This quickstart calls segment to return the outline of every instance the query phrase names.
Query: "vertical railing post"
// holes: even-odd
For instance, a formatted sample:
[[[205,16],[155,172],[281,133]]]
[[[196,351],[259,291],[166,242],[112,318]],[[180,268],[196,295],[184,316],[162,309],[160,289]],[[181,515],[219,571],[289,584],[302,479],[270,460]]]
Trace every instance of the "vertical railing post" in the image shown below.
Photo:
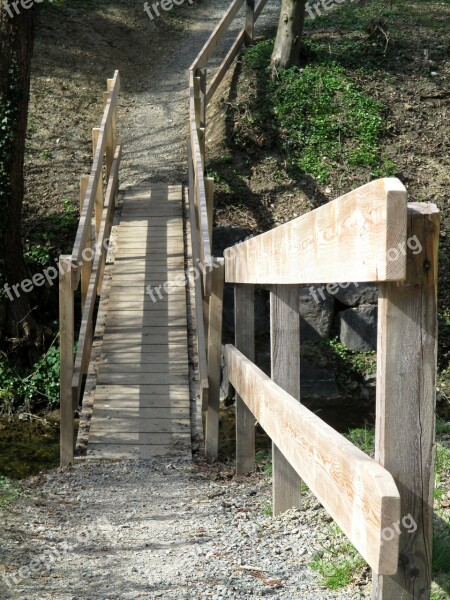
[[[206,200],[208,220],[208,228],[210,240],[212,246],[213,230],[213,222],[214,200],[214,179],[210,177],[205,177],[205,186]]]
[[[90,280],[92,267],[92,260],[83,260],[83,264],[81,268],[81,310],[83,311]],[[89,184],[89,176],[82,176],[80,182],[80,214],[82,212],[86,196],[86,192]],[[92,234],[91,227],[89,227],[88,234],[86,241],[86,248],[92,248]]]
[[[72,395],[72,379],[74,363],[74,295],[72,289],[72,257],[68,255],[61,255],[59,263],[59,270],[60,274],[59,287],[60,355],[60,456],[61,466],[66,466],[73,463],[74,455],[74,415]]]
[[[432,527],[434,476],[433,470],[434,454],[437,313],[437,253],[439,233],[439,212],[433,204],[408,204],[408,247],[412,239],[415,250],[407,249],[407,281],[381,284],[378,310],[376,458],[393,476],[400,492],[402,520],[407,518],[408,530],[403,522],[393,524],[393,528],[401,528],[399,566],[397,574],[393,576],[373,576],[373,600],[426,600],[430,599],[432,544]]]
[[[200,121],[201,143],[201,150],[203,163],[203,167],[205,168],[206,162],[206,115],[207,108],[206,95],[207,73],[206,68],[199,70],[199,74],[200,110]]]
[[[208,408],[206,418],[205,452],[208,459],[216,459],[218,455],[219,435],[220,386],[221,362],[222,334],[223,294],[224,282],[224,258],[215,258],[213,265],[211,287],[211,293],[209,310],[208,355],[207,353],[208,367],[208,381],[209,385],[208,400]]]
[[[115,148],[113,128],[114,114],[113,118],[109,127],[107,128],[106,137],[105,155],[106,159],[106,177],[108,181],[111,170],[114,157]],[[112,80],[108,80],[108,90],[103,93],[104,105],[106,108],[109,98],[112,84]]]
[[[250,45],[253,43],[254,39],[255,10],[255,0],[246,0],[246,9],[245,32],[245,44]]]
[[[103,209],[103,173],[102,156],[100,160],[100,164],[98,167],[100,170],[100,175],[96,192],[95,201],[95,221],[96,241],[98,241],[102,217]],[[92,140],[94,163],[95,161],[95,156],[100,133],[100,128],[93,128],[92,133]]]
[[[270,298],[271,340],[271,376],[274,382],[295,398],[300,400],[300,326],[299,303],[299,285],[275,285],[271,287]],[[273,515],[277,515],[293,507],[300,507],[301,499],[301,480],[297,473],[279,450],[274,443],[272,447]]]
[[[235,347],[254,363],[255,353],[254,320],[254,284],[235,284]],[[236,471],[237,475],[249,473],[255,469],[255,417],[238,394],[236,400]]]

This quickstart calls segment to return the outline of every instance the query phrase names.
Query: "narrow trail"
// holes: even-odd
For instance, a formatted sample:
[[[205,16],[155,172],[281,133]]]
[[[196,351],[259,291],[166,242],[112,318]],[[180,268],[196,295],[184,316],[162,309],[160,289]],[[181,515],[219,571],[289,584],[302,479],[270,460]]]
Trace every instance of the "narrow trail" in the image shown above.
[[[0,507],[0,598],[27,600],[67,600],[202,599],[270,597],[311,600],[355,599],[364,597],[363,588],[350,588],[346,592],[332,593],[322,587],[316,574],[307,566],[315,552],[320,551],[328,536],[328,517],[313,497],[306,496],[303,512],[291,511],[273,520],[269,515],[271,488],[269,478],[262,472],[246,477],[236,478],[231,467],[164,459],[152,460],[93,462],[40,475],[24,482],[25,493],[13,505]],[[229,4],[229,0],[211,0],[192,5],[186,30],[153,61],[141,91],[134,91],[127,111],[120,123],[120,132],[125,151],[121,181],[124,189],[138,183],[161,181],[186,181],[187,107],[187,69]],[[271,1],[258,25],[258,30],[276,23],[278,5]],[[236,33],[237,22],[229,34]]]
[[[143,91],[135,95],[132,101],[134,107],[121,122],[121,137],[124,147],[124,157],[121,177],[122,187],[146,181],[161,181],[170,182],[187,181],[187,159],[186,155],[188,128],[188,69],[229,5],[229,0],[208,0],[207,2],[193,3],[187,14],[189,21],[180,39],[175,39],[173,45],[166,46],[163,53],[152,61],[150,73],[146,77]],[[242,27],[244,12],[242,11],[231,25],[230,30],[211,61],[212,69],[219,64],[229,46],[228,41],[234,38]],[[266,6],[256,26],[256,33],[276,24],[279,8],[275,0],[271,0]]]

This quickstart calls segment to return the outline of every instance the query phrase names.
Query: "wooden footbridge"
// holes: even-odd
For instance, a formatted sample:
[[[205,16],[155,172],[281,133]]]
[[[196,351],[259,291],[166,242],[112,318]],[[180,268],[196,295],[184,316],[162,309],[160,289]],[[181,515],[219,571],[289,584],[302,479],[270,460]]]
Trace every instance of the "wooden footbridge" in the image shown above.
[[[235,284],[235,344],[225,347],[228,376],[236,392],[236,473],[246,474],[255,468],[255,420],[273,440],[273,514],[301,506],[300,483],[304,481],[373,569],[373,599],[384,600],[428,599],[430,595],[431,571],[436,353],[437,244],[439,233],[439,212],[433,204],[407,202],[406,190],[399,180],[387,178],[372,182],[309,213],[226,250],[224,259],[212,256],[214,185],[205,175],[205,140],[207,106],[243,44],[253,42],[255,22],[266,2],[246,2],[245,25],[211,79],[207,74],[208,60],[246,0],[235,0],[194,62],[189,73],[189,184],[186,193],[181,185],[150,184],[128,189],[119,202],[119,171],[122,147],[117,143],[116,108],[120,85],[118,72],[108,83],[102,127],[94,132],[94,160],[90,176],[82,179],[80,224],[72,254],[60,258],[61,401],[61,465],[75,462],[75,415],[81,411],[77,448],[84,458],[145,458],[164,455],[191,457],[191,425],[193,416],[203,411],[205,418],[205,454],[216,460],[219,446],[219,402],[223,283]],[[376,458],[370,458],[300,404],[300,338],[299,285],[350,281],[379,283],[377,377]],[[270,288],[271,378],[254,365],[254,286]],[[416,532],[402,532],[399,525],[407,515],[417,523]],[[74,309],[81,301],[82,321],[78,329]],[[414,255],[408,240],[414,239]]]

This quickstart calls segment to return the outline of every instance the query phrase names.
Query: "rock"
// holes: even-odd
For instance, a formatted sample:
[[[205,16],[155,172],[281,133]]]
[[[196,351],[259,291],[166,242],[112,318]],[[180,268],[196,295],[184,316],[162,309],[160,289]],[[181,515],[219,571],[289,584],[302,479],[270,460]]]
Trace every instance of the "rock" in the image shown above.
[[[310,340],[315,341],[329,337],[333,318],[334,306],[334,298],[324,290],[323,295],[319,293],[313,295],[308,287],[300,289],[300,313],[301,319],[300,340]]]
[[[335,299],[347,306],[352,307],[363,304],[377,304],[378,298],[378,285],[375,283],[351,283],[348,287],[344,288],[342,283],[339,286],[339,290],[335,295]]]
[[[363,351],[376,350],[377,334],[377,306],[373,305],[364,305],[348,309],[338,313],[339,333],[340,341],[350,349],[356,351]]]

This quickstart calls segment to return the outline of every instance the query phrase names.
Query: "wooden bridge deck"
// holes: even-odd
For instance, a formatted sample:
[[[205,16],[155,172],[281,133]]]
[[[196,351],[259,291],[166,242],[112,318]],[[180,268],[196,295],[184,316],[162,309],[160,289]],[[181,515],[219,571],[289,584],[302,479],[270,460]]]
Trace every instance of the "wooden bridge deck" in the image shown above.
[[[118,231],[117,250],[113,267],[109,298],[88,443],[88,456],[106,458],[146,458],[161,455],[177,455],[190,456],[191,448],[186,297],[185,287],[183,283],[169,289],[169,294],[161,287],[167,282],[183,282],[185,277],[182,205],[182,187],[157,184],[131,189],[125,196]],[[153,286],[153,297],[148,292],[147,286]]]

